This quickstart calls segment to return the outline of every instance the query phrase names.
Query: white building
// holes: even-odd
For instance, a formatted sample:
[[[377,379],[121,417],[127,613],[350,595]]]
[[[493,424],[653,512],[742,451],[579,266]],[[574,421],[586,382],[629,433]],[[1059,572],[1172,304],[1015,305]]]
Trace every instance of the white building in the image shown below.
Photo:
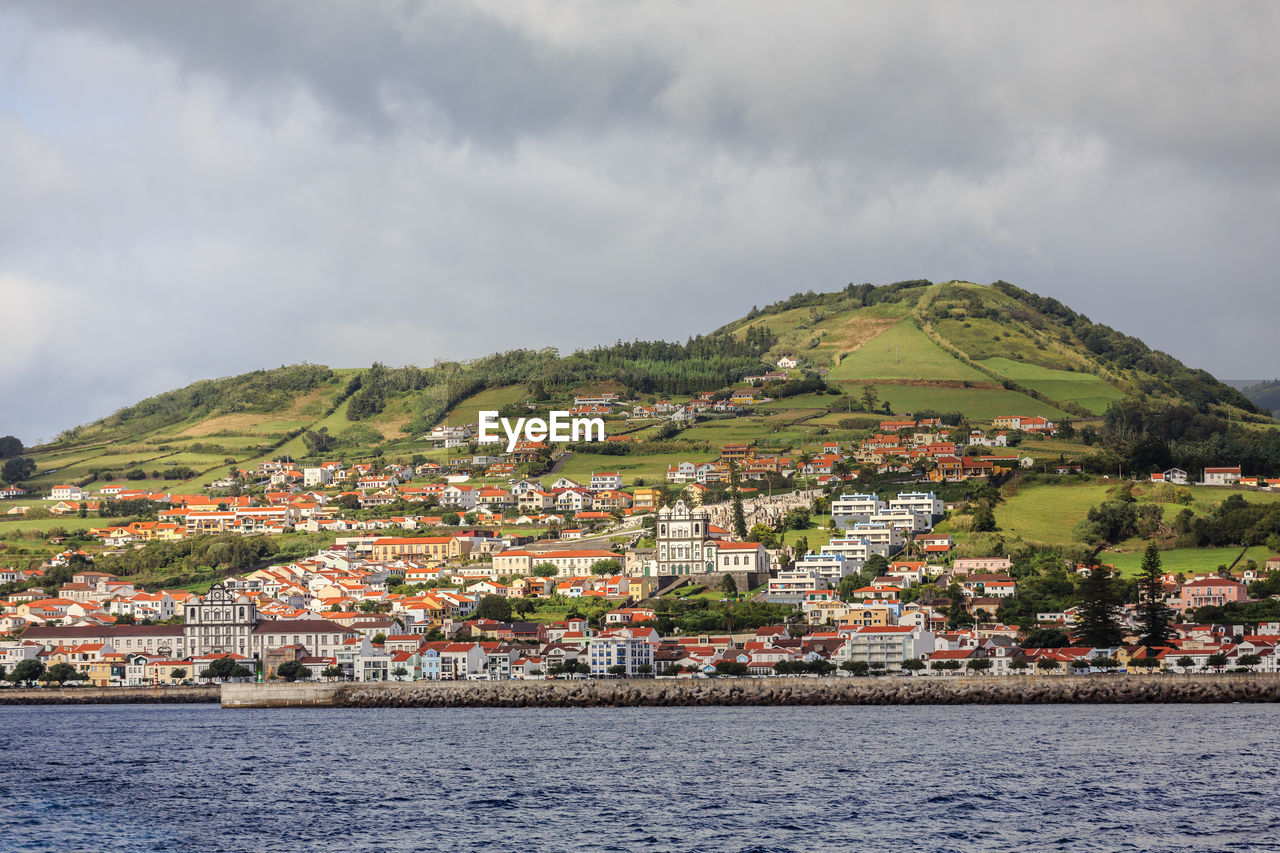
[[[708,514],[703,510],[689,508],[683,500],[679,500],[671,507],[663,507],[658,511],[655,529],[655,555],[658,575],[681,575],[696,574],[715,570],[715,554],[710,548],[714,541],[710,539]]]
[[[616,491],[621,489],[623,484],[622,478],[620,474],[616,472],[593,472],[591,478],[589,488],[592,491]]]
[[[1204,469],[1203,484],[1208,485],[1228,486],[1238,484],[1241,478],[1241,467],[1209,467]]]
[[[52,500],[81,501],[87,500],[89,496],[87,492],[75,485],[59,485],[52,488],[50,496]]]
[[[304,487],[308,488],[329,486],[333,481],[333,473],[332,469],[325,467],[312,467],[304,469]]]
[[[932,632],[913,626],[862,626],[851,632],[833,659],[838,662],[861,661],[870,664],[878,663],[886,670],[900,670],[904,660],[920,657],[935,650],[935,637]]]
[[[800,603],[806,594],[830,588],[829,583],[814,572],[804,568],[780,569],[769,581],[765,599],[774,603]]]
[[[768,551],[760,543],[748,542],[744,543],[712,540],[704,548],[704,553],[709,555],[713,566],[712,571],[727,572],[741,571],[758,572],[766,572],[770,570],[771,562]]]
[[[841,519],[846,519],[850,521],[861,519],[877,514],[888,508],[887,502],[879,500],[876,494],[854,494],[852,495],[842,495],[831,502],[831,514],[838,524]]]
[[[589,641],[587,650],[590,669],[592,676],[610,675],[610,667],[619,666],[624,668],[626,676],[631,677],[652,671],[654,656],[653,646],[643,638],[631,635],[627,630],[602,633]],[[641,667],[647,667],[642,672]]]
[[[832,553],[825,551],[807,554],[795,563],[795,568],[812,574],[833,586],[837,585],[843,577],[859,573],[865,561],[853,559],[843,553]]]
[[[914,492],[900,494],[888,502],[888,508],[893,509],[907,509],[928,517],[933,521],[940,519],[945,513],[945,506],[943,501],[937,498],[933,492]]]

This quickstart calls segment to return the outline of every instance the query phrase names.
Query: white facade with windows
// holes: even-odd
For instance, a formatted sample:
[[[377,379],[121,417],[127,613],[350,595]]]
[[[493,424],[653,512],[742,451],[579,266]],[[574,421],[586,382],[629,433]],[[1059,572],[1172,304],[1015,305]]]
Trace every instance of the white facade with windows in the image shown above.
[[[248,597],[228,589],[221,584],[214,584],[202,600],[192,601],[185,606],[183,631],[187,654],[194,657],[212,653],[232,653],[247,657],[253,656],[252,633],[258,618],[256,605]]]

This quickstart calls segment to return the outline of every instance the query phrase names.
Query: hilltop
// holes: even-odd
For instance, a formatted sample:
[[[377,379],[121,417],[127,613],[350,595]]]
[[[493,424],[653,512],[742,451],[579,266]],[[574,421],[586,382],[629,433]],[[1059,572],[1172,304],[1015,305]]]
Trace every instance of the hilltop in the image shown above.
[[[1115,403],[1185,407],[1215,423],[1272,424],[1242,392],[1060,304],[999,281],[993,285],[912,281],[882,286],[852,285],[832,293],[800,293],[684,343],[625,342],[561,356],[555,349],[509,351],[469,362],[420,367],[342,369],[305,364],[204,381],[142,401],[95,422],[67,431],[51,444],[28,452],[38,469],[26,482],[39,490],[60,482],[127,481],[139,487],[202,487],[229,470],[285,455],[297,459],[335,454],[357,459],[377,454],[434,457],[420,437],[438,423],[472,423],[479,408],[524,412],[567,405],[575,394],[611,391],[642,402],[726,389],[790,356],[798,363],[790,378],[808,375],[816,382],[769,388],[772,401],[753,406],[738,417],[701,421],[671,441],[656,422],[611,420],[609,430],[644,442],[645,453],[619,453],[619,448],[593,448],[564,462],[571,477],[602,467],[618,468],[628,477],[658,477],[675,458],[737,440],[785,451],[827,438],[838,440],[863,434],[880,414],[949,413],[977,424],[1013,413],[1094,424]],[[1091,451],[1083,445],[1052,441],[1035,449],[1047,458]]]

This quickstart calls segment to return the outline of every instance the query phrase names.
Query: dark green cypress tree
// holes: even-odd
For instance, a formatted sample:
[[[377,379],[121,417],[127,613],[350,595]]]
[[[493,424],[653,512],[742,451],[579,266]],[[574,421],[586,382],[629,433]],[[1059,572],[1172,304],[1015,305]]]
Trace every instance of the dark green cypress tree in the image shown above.
[[[1164,601],[1164,591],[1161,578],[1163,574],[1162,563],[1156,543],[1151,541],[1146,548],[1137,582],[1138,605],[1137,614],[1141,632],[1140,641],[1144,646],[1151,647],[1167,646],[1171,637],[1170,624],[1172,620],[1172,610]]]
[[[732,520],[735,537],[741,541],[745,541],[748,534],[741,495],[740,479],[736,462],[730,462],[730,471],[729,484],[731,495],[731,502]]]
[[[1076,632],[1076,643],[1096,648],[1109,648],[1119,644],[1123,636],[1119,623],[1119,606],[1114,582],[1111,577],[1109,568],[1095,565],[1085,579],[1080,589],[1081,601],[1077,611]]]

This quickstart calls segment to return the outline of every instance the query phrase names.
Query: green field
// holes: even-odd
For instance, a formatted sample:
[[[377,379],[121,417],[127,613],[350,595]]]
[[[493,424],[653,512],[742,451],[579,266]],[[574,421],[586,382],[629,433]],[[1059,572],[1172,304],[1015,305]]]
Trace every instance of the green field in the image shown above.
[[[478,412],[482,410],[499,410],[508,405],[525,401],[529,397],[526,389],[522,384],[484,390],[464,401],[445,415],[444,422],[450,425],[476,424],[478,417]]]
[[[118,518],[100,518],[93,512],[87,518],[81,518],[77,515],[41,519],[23,519],[13,520],[8,517],[0,517],[0,538],[8,537],[12,534],[33,530],[46,531],[56,528],[61,528],[67,531],[74,531],[118,525],[127,520]]]
[[[1173,549],[1161,552],[1162,568],[1167,571],[1189,575],[1199,572],[1214,572],[1222,565],[1230,566],[1243,549],[1239,547],[1188,549]],[[1098,555],[1101,562],[1112,565],[1125,577],[1136,575],[1139,571],[1143,554],[1142,549],[1124,552],[1104,551]],[[1260,568],[1272,553],[1265,546],[1256,546],[1247,550],[1235,568],[1239,569],[1246,559],[1254,559]]]
[[[969,388],[949,386],[912,385],[874,382],[847,381],[841,383],[841,389],[855,399],[860,397],[864,384],[874,384],[881,405],[887,401],[895,415],[904,415],[926,410],[944,412],[957,411],[976,421],[988,421],[997,416],[1013,414],[1038,415],[1052,418],[1065,416],[1060,410],[1020,393],[1000,388]]]
[[[848,355],[830,372],[829,378],[835,380],[904,379],[946,380],[984,382],[989,381],[985,375],[949,354],[928,337],[910,319],[901,321]]]
[[[592,472],[612,471],[620,474],[626,487],[632,485],[636,478],[643,478],[646,484],[654,485],[665,481],[666,470],[669,466],[685,460],[699,462],[708,461],[719,454],[676,453],[639,456],[620,456],[574,452],[569,457],[562,469],[555,475],[545,475],[542,479],[548,482],[563,476],[584,484],[588,482]]]
[[[1026,541],[1057,545],[1071,544],[1075,541],[1071,533],[1075,525],[1086,518],[1089,509],[1106,500],[1110,486],[1101,484],[1065,484],[1061,485],[1037,485],[1026,487],[995,507],[996,523],[1007,539],[1019,538]]]
[[[1109,493],[1116,484],[1102,481],[1089,483],[1037,484],[1025,487],[995,507],[996,522],[1005,538],[1056,545],[1073,543],[1072,529],[1087,517],[1089,509],[1109,499]],[[1280,493],[1258,492],[1234,492],[1212,487],[1190,487],[1193,500],[1189,507],[1196,514],[1207,514],[1230,494],[1241,494],[1248,502],[1265,503],[1280,501]],[[1138,483],[1134,490],[1135,497],[1141,502],[1150,502],[1150,486]],[[1165,519],[1170,521],[1184,506],[1176,503],[1163,503]],[[1140,551],[1146,544],[1134,541],[1120,544],[1123,549]]]
[[[1124,393],[1093,374],[1051,369],[1037,365],[999,357],[983,360],[982,365],[1056,401],[1073,401],[1098,414],[1102,414],[1111,403],[1124,398]]]

